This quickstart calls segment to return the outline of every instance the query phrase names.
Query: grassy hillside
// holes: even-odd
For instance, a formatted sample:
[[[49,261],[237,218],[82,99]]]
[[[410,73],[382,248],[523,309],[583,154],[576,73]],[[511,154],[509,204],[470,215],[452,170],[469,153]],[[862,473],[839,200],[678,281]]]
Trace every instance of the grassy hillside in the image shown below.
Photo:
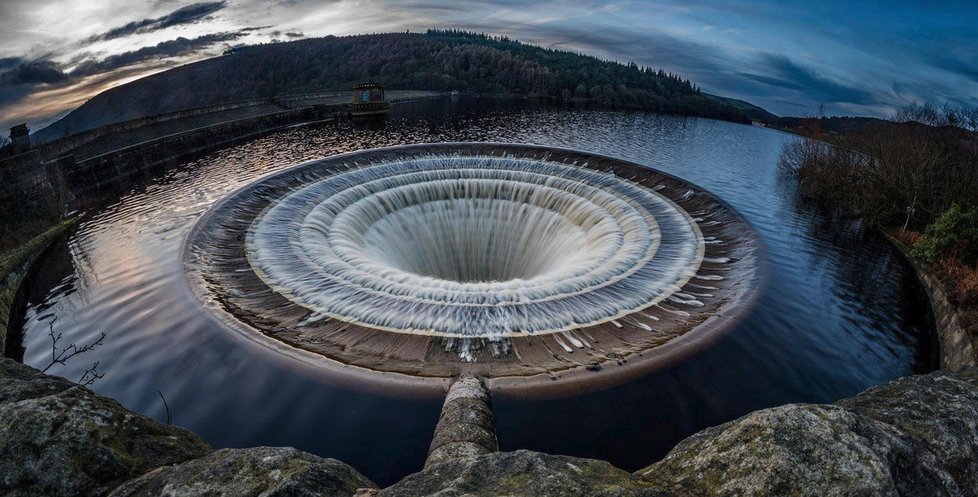
[[[398,33],[321,38],[239,48],[232,54],[180,67],[123,85],[98,95],[56,123],[35,134],[42,141],[111,123],[170,111],[225,102],[298,93],[345,90],[357,82],[379,82],[391,89],[450,90],[484,93],[514,93],[562,101],[587,101],[605,107],[637,109],[745,122],[750,121],[744,110],[701,93],[692,82],[658,70],[524,44],[514,40],[454,31],[430,31],[426,33]]]

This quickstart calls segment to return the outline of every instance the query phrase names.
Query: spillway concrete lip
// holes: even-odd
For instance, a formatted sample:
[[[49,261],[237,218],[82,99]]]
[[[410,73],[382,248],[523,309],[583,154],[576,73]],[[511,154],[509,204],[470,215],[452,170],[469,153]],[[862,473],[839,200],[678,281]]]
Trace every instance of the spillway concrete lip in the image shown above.
[[[484,377],[495,396],[525,398],[552,398],[576,395],[621,385],[689,358],[729,333],[751,310],[766,281],[763,244],[744,218],[724,201],[693,184],[662,171],[612,157],[572,149],[509,143],[479,142],[412,144],[356,151],[303,162],[268,174],[230,193],[205,212],[188,235],[183,252],[184,275],[191,292],[224,327],[257,346],[259,353],[271,352],[269,357],[344,386],[402,397],[435,397],[442,394],[453,377],[467,371]],[[634,329],[623,333],[621,323],[595,329],[602,338],[582,348],[547,342],[547,336],[514,337],[510,347],[524,363],[527,352],[543,358],[547,365],[494,361],[484,355],[471,362],[447,360],[436,352],[441,345],[421,342],[403,345],[425,356],[422,360],[408,361],[380,352],[356,349],[347,354],[343,346],[317,350],[302,343],[296,334],[283,333],[261,315],[249,315],[250,310],[235,307],[236,278],[229,279],[231,286],[224,286],[201,268],[202,261],[212,254],[201,253],[202,245],[224,243],[229,239],[209,240],[214,234],[216,217],[227,216],[229,207],[246,194],[260,191],[277,178],[294,176],[311,168],[345,170],[373,161],[433,156],[457,156],[522,157],[608,171],[648,188],[662,188],[685,212],[699,207],[715,213],[723,222],[702,228],[706,236],[722,235],[727,242],[723,251],[737,262],[714,271],[724,271],[723,290],[708,312],[698,316],[694,324],[652,346],[636,344]],[[350,325],[348,335],[359,333],[358,339],[364,340],[364,328]],[[244,218],[236,228],[247,228],[253,220]]]

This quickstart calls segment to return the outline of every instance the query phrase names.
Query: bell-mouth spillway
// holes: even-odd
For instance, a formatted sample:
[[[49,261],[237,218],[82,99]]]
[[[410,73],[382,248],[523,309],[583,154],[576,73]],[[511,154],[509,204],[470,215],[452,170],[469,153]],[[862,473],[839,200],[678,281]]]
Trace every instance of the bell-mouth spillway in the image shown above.
[[[466,371],[482,375],[495,391],[517,395],[566,395],[622,383],[679,360],[719,337],[747,312],[760,286],[760,242],[745,221],[716,197],[685,181],[638,164],[577,151],[527,145],[488,143],[435,143],[366,150],[303,163],[259,179],[224,198],[200,219],[185,244],[184,263],[191,286],[206,306],[234,330],[343,376],[378,383],[397,381],[440,388],[445,380]]]

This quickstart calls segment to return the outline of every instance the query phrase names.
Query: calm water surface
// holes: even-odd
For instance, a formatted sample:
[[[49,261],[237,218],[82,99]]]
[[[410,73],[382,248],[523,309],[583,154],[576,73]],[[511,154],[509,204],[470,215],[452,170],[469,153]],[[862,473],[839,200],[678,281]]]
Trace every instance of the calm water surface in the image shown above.
[[[682,364],[626,386],[574,398],[545,401],[495,401],[498,436],[504,450],[523,448],[605,459],[631,471],[652,463],[688,434],[759,408],[791,402],[830,402],[902,375],[929,369],[932,328],[927,310],[904,263],[879,236],[841,228],[797,199],[791,181],[778,174],[777,160],[782,144],[793,137],[766,129],[715,121],[637,113],[555,109],[523,103],[464,98],[459,102],[436,100],[395,107],[385,127],[344,124],[288,130],[218,152],[164,172],[87,213],[81,225],[46,257],[34,279],[25,329],[25,363],[43,367],[50,361],[51,331],[64,334],[63,343],[86,343],[106,331],[104,345],[51,370],[74,381],[96,360],[106,375],[93,388],[148,416],[166,419],[160,391],[169,403],[174,423],[195,431],[216,447],[291,446],[347,462],[380,484],[388,484],[421,468],[440,407],[440,401],[384,396],[337,386],[313,366],[300,364],[224,329],[189,294],[181,266],[183,240],[202,213],[230,191],[263,175],[298,162],[352,150],[426,141],[505,141],[568,147],[614,156],[652,166],[701,185],[739,210],[760,234],[765,244],[769,278],[754,310],[729,337]]]

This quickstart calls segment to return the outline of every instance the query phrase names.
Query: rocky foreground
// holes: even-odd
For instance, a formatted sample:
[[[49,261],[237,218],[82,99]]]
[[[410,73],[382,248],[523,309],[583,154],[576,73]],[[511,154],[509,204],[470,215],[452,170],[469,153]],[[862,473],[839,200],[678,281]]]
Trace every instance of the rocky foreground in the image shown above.
[[[487,453],[437,462],[383,490],[348,465],[289,448],[213,449],[194,434],[129,411],[116,402],[70,382],[4,358],[0,372],[0,494],[15,496],[61,495],[274,496],[413,496],[417,495],[648,496],[719,496],[762,495],[824,496],[849,495],[978,496],[978,368],[903,378],[831,405],[796,404],[758,411],[726,424],[705,430],[680,443],[662,461],[631,474],[602,461],[524,451]]]

